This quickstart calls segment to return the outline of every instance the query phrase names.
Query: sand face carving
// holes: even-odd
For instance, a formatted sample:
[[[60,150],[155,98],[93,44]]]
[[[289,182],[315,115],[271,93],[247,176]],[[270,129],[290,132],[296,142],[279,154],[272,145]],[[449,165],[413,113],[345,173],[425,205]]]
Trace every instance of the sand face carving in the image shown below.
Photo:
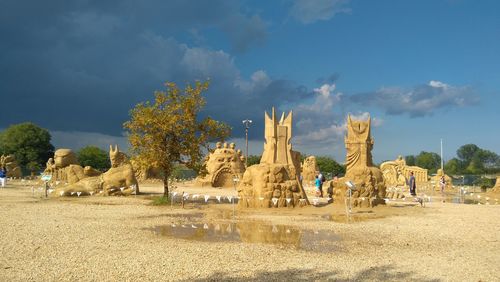
[[[16,160],[14,155],[1,155],[0,158],[0,167],[5,167],[7,171],[7,177],[13,177],[17,178],[22,177],[22,171]]]
[[[425,183],[428,181],[427,170],[416,166],[407,166],[405,161],[402,156],[398,156],[397,160],[385,162],[380,165],[380,168],[383,174],[386,186],[387,187],[403,187],[407,185],[407,178],[408,180],[411,172],[413,172],[416,180],[417,184],[421,183]]]
[[[84,177],[75,182],[68,182],[68,185],[65,185],[56,189],[56,196],[69,196],[74,195],[79,192],[84,195],[92,194],[115,195],[129,195],[136,189],[138,189],[138,183],[135,177],[134,170],[125,153],[119,151],[118,146],[114,148],[111,145],[109,154],[111,162],[111,168],[104,173],[97,175],[92,175],[98,172],[89,167],[82,168]],[[69,165],[63,169],[69,170],[76,167],[76,165]]]
[[[273,108],[271,117],[265,112],[265,138],[264,151],[260,163],[247,168],[238,186],[238,191],[240,199],[238,204],[242,207],[290,207],[308,204],[306,195],[299,181],[300,171],[300,154],[292,150],[291,137],[292,139],[292,111],[285,117],[284,112],[279,121],[276,118],[275,112]]]
[[[319,172],[319,168],[316,161],[316,157],[314,156],[308,156],[304,161],[302,165],[302,173],[303,183],[309,183],[314,181],[315,177],[318,173]]]
[[[199,177],[196,180],[197,184],[203,187],[234,187],[235,184],[233,180],[234,178],[241,179],[245,171],[245,159],[240,150],[236,150],[234,143],[229,144],[225,143],[223,144],[218,142],[214,151],[208,155],[205,162],[207,173],[205,176]]]
[[[383,199],[386,191],[382,171],[373,165],[371,152],[373,147],[374,141],[371,135],[371,119],[363,121],[352,120],[349,114],[347,122],[347,134],[345,138],[345,146],[347,151],[346,156],[346,175],[334,184],[334,197],[336,201],[343,203],[346,196],[347,190],[346,181],[352,181],[358,189],[352,193],[352,202],[353,206],[371,207],[377,204],[384,203]]]

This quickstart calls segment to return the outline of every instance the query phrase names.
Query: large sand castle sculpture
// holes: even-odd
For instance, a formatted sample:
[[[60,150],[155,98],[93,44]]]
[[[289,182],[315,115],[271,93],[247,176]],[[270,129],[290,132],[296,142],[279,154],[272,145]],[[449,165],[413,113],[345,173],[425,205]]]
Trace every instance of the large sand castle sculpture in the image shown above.
[[[7,177],[13,177],[17,178],[22,177],[22,171],[16,160],[14,155],[1,155],[0,158],[0,167],[4,167],[7,171]]]
[[[374,141],[371,135],[371,118],[365,121],[352,120],[349,114],[347,121],[347,134],[345,138],[345,147],[347,151],[346,156],[346,175],[334,184],[334,197],[337,202],[342,202],[347,195],[348,189],[345,182],[350,181],[355,184],[356,189],[352,194],[352,202],[353,206],[371,207],[377,204],[384,203],[383,199],[385,195],[386,190],[383,177],[381,170],[373,165],[371,151],[373,147]]]
[[[434,183],[434,189],[436,190],[440,190],[440,180],[443,175],[445,179],[445,189],[448,190],[452,189],[452,178],[445,174],[443,170],[442,169],[438,169],[437,172],[437,174],[431,178],[431,182]]]
[[[427,169],[424,169],[417,166],[410,166],[406,165],[406,161],[402,156],[398,156],[397,160],[384,162],[380,166],[385,181],[386,187],[403,187],[407,185],[407,180],[410,176],[410,172],[413,172],[417,183],[426,183],[428,180]]]
[[[114,148],[111,145],[109,154],[111,163],[111,168],[106,172],[96,176],[86,176],[75,182],[64,185],[56,189],[56,196],[69,196],[78,193],[86,195],[89,194],[118,195],[128,195],[139,189],[133,168],[125,153],[119,151],[118,146]],[[67,168],[76,165],[72,164],[65,167]],[[62,162],[56,160],[55,165]]]
[[[259,164],[248,167],[244,174],[242,179],[239,184],[238,189],[240,199],[238,204],[243,207],[289,207],[308,204],[306,195],[299,180],[300,172],[300,154],[292,150],[291,137],[292,139],[292,111],[287,116],[283,113],[279,122],[276,118],[275,111],[273,107],[271,117],[265,112],[265,137],[264,150]]]
[[[234,142],[230,144],[218,142],[214,151],[207,156],[205,163],[207,174],[196,179],[197,184],[203,187],[234,187],[235,184],[233,180],[234,178],[241,179],[245,171],[245,158],[242,154],[241,150],[236,150]]]
[[[302,165],[302,174],[303,183],[307,183],[312,182],[316,179],[315,178],[319,171],[319,168],[316,161],[316,157],[314,156],[308,156],[304,161]]]

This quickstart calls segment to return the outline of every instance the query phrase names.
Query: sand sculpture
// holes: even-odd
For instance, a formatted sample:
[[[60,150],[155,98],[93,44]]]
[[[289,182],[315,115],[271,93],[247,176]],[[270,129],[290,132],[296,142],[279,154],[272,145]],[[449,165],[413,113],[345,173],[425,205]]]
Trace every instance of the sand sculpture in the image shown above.
[[[13,177],[17,178],[22,177],[22,171],[15,158],[15,156],[10,154],[11,155],[1,155],[0,158],[0,167],[5,167],[7,171],[7,177]]]
[[[304,161],[302,167],[302,171],[301,176],[302,174],[303,183],[309,183],[314,181],[315,177],[318,173],[319,172],[319,168],[316,161],[316,157],[314,156],[308,156]]]
[[[406,165],[406,162],[402,156],[398,156],[397,160],[384,162],[380,166],[385,181],[386,187],[403,187],[407,185],[407,180],[410,176],[410,172],[413,172],[416,180],[417,184],[421,183],[425,183],[428,181],[427,170],[416,166],[410,166]]]
[[[56,195],[61,196],[69,196],[78,193],[86,195],[91,194],[116,195],[128,195],[139,189],[133,168],[125,153],[119,151],[118,145],[114,148],[110,145],[110,154],[111,168],[106,172],[96,176],[87,176],[84,169],[84,177],[77,181],[63,186],[56,189]],[[76,165],[70,165],[65,168],[67,168]],[[56,160],[56,167],[57,165],[57,158]]]
[[[441,176],[443,176],[444,174],[446,184],[445,185],[445,189],[447,190],[452,189],[452,178],[447,175],[446,175],[442,169],[438,169],[437,172],[437,174],[431,178],[431,182],[433,182],[436,190],[440,190],[440,182]],[[417,188],[418,190],[418,187]]]
[[[238,191],[240,199],[238,204],[242,207],[290,207],[308,204],[307,197],[299,180],[300,172],[300,154],[292,150],[291,137],[292,139],[292,111],[287,116],[283,113],[279,122],[276,118],[275,111],[273,107],[271,117],[265,112],[265,137],[264,150],[259,164],[248,167],[243,176],[238,187]]]
[[[241,150],[236,150],[234,142],[230,144],[217,142],[215,150],[208,155],[205,161],[205,164],[207,173],[203,176],[198,177],[196,180],[197,185],[204,187],[234,187],[235,184],[233,180],[234,178],[241,179],[245,170],[245,158],[242,154]]]
[[[97,176],[102,173],[98,171],[89,166],[83,167],[79,165],[76,154],[70,149],[57,149],[54,154],[54,158],[50,158],[47,162],[46,167],[44,173],[53,175],[52,176],[51,182],[60,182],[64,183],[73,184],[87,177]]]
[[[496,180],[496,184],[495,185],[490,191],[491,192],[500,193],[500,176],[497,176]]]
[[[371,151],[373,147],[374,141],[371,135],[371,118],[365,121],[352,120],[349,114],[347,121],[347,134],[345,138],[345,146],[347,151],[346,156],[346,175],[334,184],[334,199],[339,202],[343,202],[347,195],[348,189],[345,183],[347,181],[354,183],[357,189],[352,194],[352,202],[353,206],[370,207],[384,202],[383,199],[385,196],[386,190],[383,177],[381,170],[373,165]]]

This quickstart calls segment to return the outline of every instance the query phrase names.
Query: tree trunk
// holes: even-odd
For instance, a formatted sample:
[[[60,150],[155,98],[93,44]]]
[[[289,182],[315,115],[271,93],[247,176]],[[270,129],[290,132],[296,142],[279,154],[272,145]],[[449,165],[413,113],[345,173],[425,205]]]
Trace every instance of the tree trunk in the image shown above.
[[[169,189],[168,184],[170,173],[166,170],[164,170],[163,180],[164,192],[164,196],[167,197],[168,197],[169,193]]]

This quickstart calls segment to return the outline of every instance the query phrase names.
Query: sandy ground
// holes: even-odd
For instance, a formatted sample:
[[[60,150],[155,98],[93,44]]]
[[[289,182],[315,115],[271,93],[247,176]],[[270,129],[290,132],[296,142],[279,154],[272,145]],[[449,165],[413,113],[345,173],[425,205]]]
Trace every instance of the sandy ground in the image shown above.
[[[180,205],[152,206],[150,193],[162,193],[160,185],[141,185],[141,191],[150,194],[127,197],[101,197],[41,198],[41,193],[20,182],[10,184],[0,191],[0,281],[163,281],[168,280],[185,281],[264,280],[287,281],[307,280],[366,281],[500,281],[500,205],[471,205],[431,202],[424,207],[410,203],[403,203],[371,209],[356,209],[349,219],[342,204],[290,209],[236,210],[234,219],[230,202],[187,203],[183,210]],[[235,189],[202,189],[178,185],[177,190],[193,194],[232,195]],[[228,228],[224,233],[226,237],[207,237],[202,225],[212,228]]]

